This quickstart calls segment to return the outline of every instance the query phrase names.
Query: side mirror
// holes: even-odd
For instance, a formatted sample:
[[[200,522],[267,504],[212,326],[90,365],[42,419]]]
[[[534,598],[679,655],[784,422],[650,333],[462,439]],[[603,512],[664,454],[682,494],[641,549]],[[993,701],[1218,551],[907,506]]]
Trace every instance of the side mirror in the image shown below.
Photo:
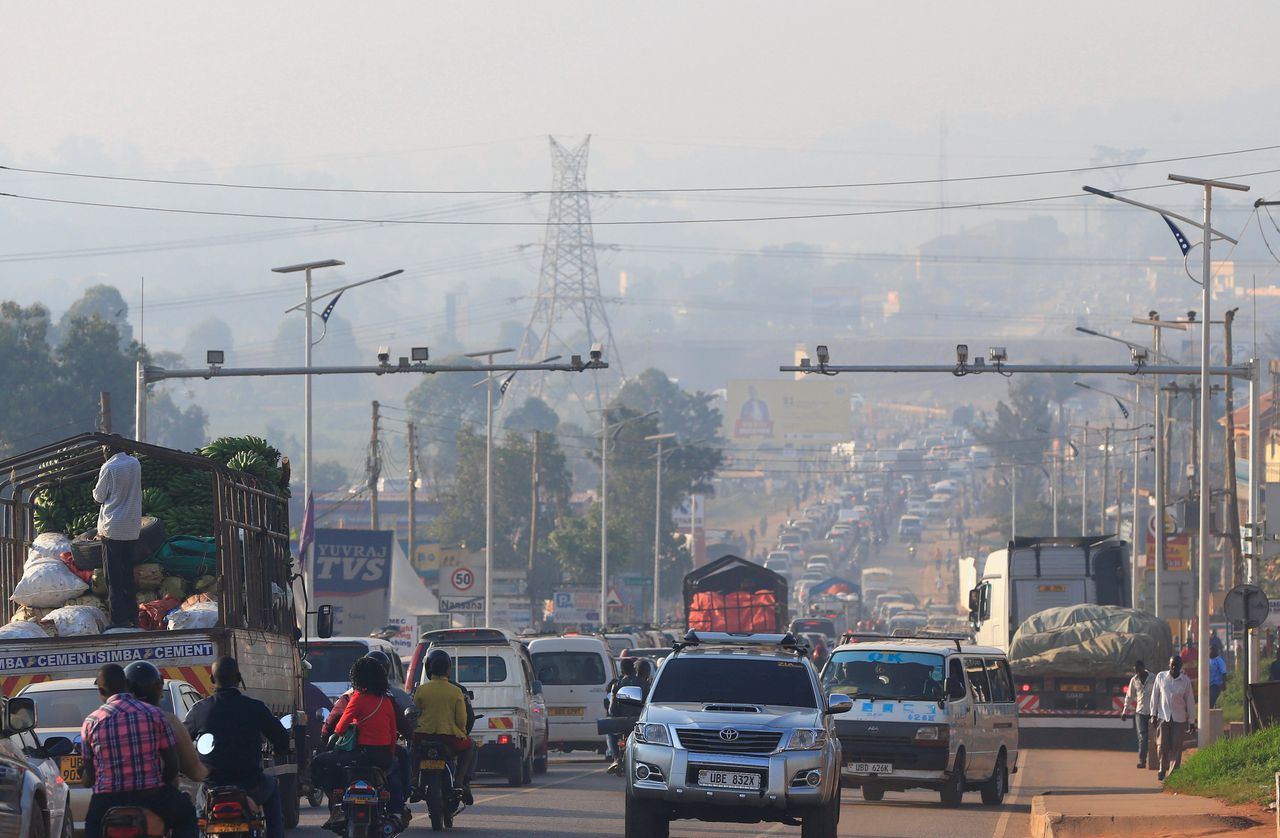
[[[947,698],[951,700],[962,700],[967,696],[967,692],[964,683],[952,677],[946,678],[946,690]]]
[[[294,725],[294,714],[290,713],[280,717],[279,721],[286,730],[292,729]]]
[[[849,696],[842,694],[832,694],[828,700],[828,705],[825,711],[825,715],[835,715],[844,713],[853,709],[853,701]]]
[[[968,592],[968,607],[972,615],[979,611],[980,604],[980,588],[974,588]]]
[[[636,686],[626,686],[619,689],[616,694],[616,698],[620,703],[633,706],[643,706],[644,702],[644,695],[642,689]]]
[[[333,636],[334,626],[334,617],[332,605],[320,605],[316,612],[316,632],[318,637],[322,639],[327,639]]]
[[[35,704],[33,699],[25,697],[8,698],[6,710],[5,727],[11,733],[23,732],[33,730],[37,724],[37,717]]]
[[[49,758],[58,758],[72,754],[76,747],[70,738],[61,736],[55,736],[45,740],[43,744],[44,755]]]
[[[533,694],[537,695],[541,695],[543,692],[543,684],[541,680],[534,680],[531,685],[531,689]]]
[[[319,715],[322,723],[328,720],[331,714],[331,710],[328,708],[321,708],[319,711]]]
[[[201,755],[206,756],[213,754],[215,746],[215,739],[213,733],[205,733],[197,737],[195,744],[197,752]]]

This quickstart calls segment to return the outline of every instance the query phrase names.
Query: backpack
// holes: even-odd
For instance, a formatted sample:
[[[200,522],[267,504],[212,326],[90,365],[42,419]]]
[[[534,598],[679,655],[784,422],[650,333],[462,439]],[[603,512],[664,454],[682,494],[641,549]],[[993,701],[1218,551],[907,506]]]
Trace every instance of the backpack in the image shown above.
[[[203,576],[215,574],[217,569],[217,549],[214,537],[203,537],[180,535],[168,538],[154,555],[155,562],[161,565],[167,574],[181,577],[193,581]]]

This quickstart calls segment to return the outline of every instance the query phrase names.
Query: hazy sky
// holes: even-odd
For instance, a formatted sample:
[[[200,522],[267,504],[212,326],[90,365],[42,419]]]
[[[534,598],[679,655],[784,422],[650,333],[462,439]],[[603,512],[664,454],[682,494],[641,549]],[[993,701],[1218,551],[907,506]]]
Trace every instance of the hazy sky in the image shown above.
[[[597,188],[794,183],[968,175],[1088,164],[1099,146],[1147,150],[1148,159],[1271,144],[1280,133],[1273,36],[1280,30],[1280,4],[1163,2],[991,3],[920,2],[766,3],[733,2],[309,3],[10,3],[0,60],[0,163],[40,168],[259,183],[432,188],[546,188],[550,175],[545,135],[593,135],[590,185]],[[331,256],[348,259],[346,279],[503,249],[532,245],[492,272],[533,284],[541,230],[532,228],[383,228],[246,246],[0,264],[4,295],[62,306],[90,282],[114,282],[136,304],[138,277],[147,276],[149,304],[229,289],[281,287],[269,266]],[[415,198],[319,196],[141,186],[0,172],[0,191],[71,199],[301,215],[377,216],[431,210],[456,214],[470,197]],[[71,207],[0,199],[0,254],[249,233],[292,226],[278,221],[217,219]],[[724,225],[596,228],[597,241],[670,245],[758,246],[800,241],[843,250],[908,251],[935,234],[991,217],[954,214]],[[1078,192],[1083,177],[860,191],[840,196],[848,209]],[[803,213],[816,206],[718,198],[621,199],[596,206],[597,220]],[[408,306],[444,284],[405,282],[343,303],[348,316],[368,319],[373,308]],[[1220,176],[1280,167],[1280,154],[1273,152],[1183,167],[1191,173]],[[517,200],[465,216],[537,223],[545,214],[545,198]],[[1128,175],[1130,184],[1163,182],[1165,170],[1154,166]],[[156,318],[150,326],[173,343],[184,321]],[[1258,178],[1250,198],[1280,189],[1280,175]],[[270,339],[277,321],[275,298],[258,341]],[[634,268],[638,259],[616,257],[607,270]],[[221,316],[255,316],[223,304]],[[1168,199],[1194,205],[1193,193]]]

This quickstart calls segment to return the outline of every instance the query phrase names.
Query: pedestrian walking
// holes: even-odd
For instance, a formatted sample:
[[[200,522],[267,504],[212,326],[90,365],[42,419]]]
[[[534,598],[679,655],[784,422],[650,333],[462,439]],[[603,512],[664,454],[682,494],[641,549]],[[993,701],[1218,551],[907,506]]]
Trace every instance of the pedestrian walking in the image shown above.
[[[1182,670],[1182,658],[1175,654],[1170,658],[1168,670],[1156,675],[1152,696],[1152,710],[1159,720],[1159,769],[1157,777],[1162,782],[1169,772],[1180,767],[1184,737],[1189,732],[1195,732],[1194,721],[1196,714],[1193,683]]]
[[[1209,670],[1209,705],[1211,709],[1215,707],[1217,699],[1224,687],[1227,674],[1227,666],[1220,649],[1211,645],[1210,649]]]
[[[1134,675],[1130,680],[1122,710],[1122,722],[1130,714],[1134,715],[1137,740],[1138,760],[1137,767],[1141,769],[1148,765],[1152,713],[1151,704],[1155,678],[1147,669],[1143,661],[1139,660],[1134,665]]]
[[[102,446],[104,458],[92,496],[100,505],[97,528],[102,544],[104,576],[108,591],[110,627],[137,627],[138,606],[135,592],[134,569],[142,516],[140,461],[127,453],[118,442],[112,441]]]

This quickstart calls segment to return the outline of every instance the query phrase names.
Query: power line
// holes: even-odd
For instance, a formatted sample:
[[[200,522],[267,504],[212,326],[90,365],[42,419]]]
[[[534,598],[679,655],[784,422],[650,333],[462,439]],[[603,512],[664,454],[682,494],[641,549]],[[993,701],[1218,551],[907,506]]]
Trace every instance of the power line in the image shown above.
[[[288,192],[344,194],[432,195],[521,195],[528,196],[569,192],[580,194],[629,194],[820,190],[974,182],[1081,173],[1240,155],[1280,149],[1280,144],[1249,148],[1124,163],[956,177],[835,183],[712,187],[684,187],[593,189],[579,188],[564,190],[531,189],[519,190],[469,190],[309,187],[136,177],[18,167],[0,165],[0,170],[22,173],[85,179],[165,185]]]

